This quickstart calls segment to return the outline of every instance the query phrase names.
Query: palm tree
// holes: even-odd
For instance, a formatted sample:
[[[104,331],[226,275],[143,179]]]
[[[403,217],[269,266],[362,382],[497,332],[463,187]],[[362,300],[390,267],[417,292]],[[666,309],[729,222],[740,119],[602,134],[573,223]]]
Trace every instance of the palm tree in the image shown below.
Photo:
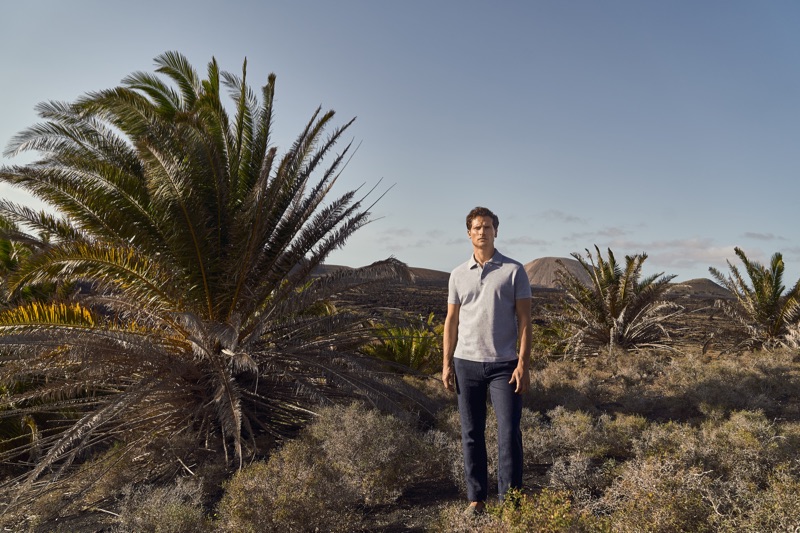
[[[784,262],[780,253],[773,254],[768,267],[754,261],[750,261],[743,250],[737,247],[733,249],[744,266],[749,282],[742,275],[736,266],[727,261],[731,273],[727,276],[712,266],[708,270],[714,278],[735,296],[735,304],[719,300],[718,304],[729,317],[738,323],[747,336],[745,343],[754,348],[762,347],[768,349],[783,345],[796,347],[798,343],[798,325],[800,321],[800,280],[787,292],[783,283]]]
[[[579,253],[571,253],[588,275],[592,284],[588,285],[562,265],[557,272],[558,283],[566,292],[561,318],[567,325],[570,332],[566,342],[568,350],[580,351],[583,346],[594,348],[605,346],[610,348],[619,347],[626,349],[656,344],[668,334],[663,326],[664,320],[682,311],[682,307],[662,299],[669,289],[669,282],[676,276],[659,273],[642,279],[642,265],[647,258],[645,253],[625,257],[624,268],[616,262],[613,252],[608,248],[608,258],[604,259],[599,249],[596,245],[596,261],[587,248],[585,258]]]
[[[129,477],[168,474],[179,451],[166,451],[178,436],[189,436],[199,449],[221,452],[232,467],[239,467],[267,443],[292,431],[309,414],[312,403],[351,394],[367,394],[371,399],[391,401],[391,390],[371,378],[355,352],[367,335],[362,317],[353,312],[319,312],[341,292],[372,281],[407,275],[405,265],[391,258],[363,268],[317,277],[313,273],[328,255],[371,219],[365,200],[372,192],[349,191],[333,199],[328,196],[351,152],[350,143],[337,153],[333,150],[353,121],[331,129],[334,112],[317,110],[285,155],[271,145],[275,75],[270,75],[258,98],[246,82],[246,59],[240,76],[221,71],[213,58],[202,80],[184,56],[171,51],[156,58],[156,73],[133,73],[116,88],[86,94],[73,103],[49,102],[37,106],[43,120],[11,140],[7,155],[33,150],[42,156],[33,164],[0,168],[1,181],[23,188],[53,207],[57,214],[34,211],[8,201],[0,201],[0,212],[7,223],[50,236],[40,251],[16,266],[7,283],[11,296],[40,283],[80,284],[69,297],[28,301],[0,312],[1,380],[26,385],[4,399],[0,417],[29,416],[40,419],[38,438],[18,442],[11,451],[0,453],[2,462],[24,464],[31,453],[39,456],[19,477],[6,480],[20,495],[43,479],[63,477],[78,457],[113,446],[121,455],[146,457]],[[222,89],[230,93],[232,116],[223,102]],[[189,457],[178,457],[179,464],[189,465]]]

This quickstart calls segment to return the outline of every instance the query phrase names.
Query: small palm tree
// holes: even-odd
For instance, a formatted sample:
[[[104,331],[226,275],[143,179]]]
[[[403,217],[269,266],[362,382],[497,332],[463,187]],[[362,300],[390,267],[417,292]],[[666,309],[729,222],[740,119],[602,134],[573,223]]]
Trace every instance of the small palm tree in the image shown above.
[[[366,354],[391,363],[395,363],[418,371],[431,372],[441,367],[441,358],[435,358],[442,353],[439,341],[443,332],[443,325],[434,325],[434,314],[430,313],[426,321],[421,317],[409,318],[407,323],[379,323],[374,326],[377,339],[365,345],[361,350]]]
[[[333,151],[352,121],[330,130],[334,112],[316,112],[284,156],[271,144],[275,75],[270,75],[258,98],[246,83],[246,60],[239,76],[221,71],[213,58],[202,80],[182,54],[168,52],[156,58],[157,73],[132,73],[117,88],[87,94],[73,103],[49,102],[37,107],[43,121],[12,139],[7,154],[33,150],[42,156],[35,164],[0,168],[0,180],[27,190],[56,210],[38,213],[8,201],[0,201],[0,212],[10,228],[23,227],[51,237],[25,261],[14,265],[6,284],[11,297],[41,283],[78,284],[81,289],[56,299],[33,299],[0,311],[0,384],[25,384],[1,400],[0,416],[36,418],[38,436],[0,454],[0,461],[24,467],[22,477],[6,480],[23,495],[42,477],[64,479],[76,459],[113,446],[122,455],[144,458],[129,477],[164,475],[178,454],[170,443],[187,436],[196,444],[177,461],[189,465],[193,454],[219,452],[232,467],[239,467],[270,441],[294,430],[315,402],[350,394],[369,394],[373,401],[391,401],[392,388],[372,380],[356,350],[369,337],[363,316],[348,311],[320,312],[343,291],[371,282],[408,275],[405,265],[391,258],[368,267],[317,277],[313,273],[328,255],[370,220],[366,194],[350,191],[335,198],[328,198],[351,149]],[[224,88],[231,94],[232,107],[222,105]],[[35,464],[25,463],[34,450],[39,458]],[[24,238],[16,229],[8,238]]]
[[[744,266],[749,282],[745,279],[736,266],[727,261],[731,273],[727,276],[712,266],[708,270],[714,278],[734,295],[735,303],[720,301],[716,302],[730,318],[740,325],[747,337],[745,343],[752,348],[771,348],[783,345],[796,347],[798,342],[798,325],[800,321],[800,280],[787,292],[783,283],[784,262],[780,253],[773,254],[768,267],[757,262],[749,260],[743,250],[737,247],[733,249]]]
[[[567,292],[561,317],[570,329],[566,343],[569,351],[579,351],[584,346],[592,348],[606,346],[610,348],[619,347],[626,349],[656,344],[668,335],[663,326],[664,320],[682,311],[681,306],[662,300],[669,289],[669,282],[676,276],[660,273],[641,279],[642,265],[648,256],[644,253],[626,257],[624,268],[616,262],[614,255],[609,248],[607,260],[603,258],[599,248],[595,246],[597,254],[595,260],[587,248],[585,258],[576,252],[572,254],[589,276],[591,284],[587,285],[562,265],[557,272],[558,283]]]

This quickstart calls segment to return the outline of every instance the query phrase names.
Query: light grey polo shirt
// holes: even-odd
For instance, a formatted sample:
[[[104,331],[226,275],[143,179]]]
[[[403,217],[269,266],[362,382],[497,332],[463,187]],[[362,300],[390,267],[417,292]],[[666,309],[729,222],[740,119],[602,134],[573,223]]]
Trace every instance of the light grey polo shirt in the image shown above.
[[[518,331],[515,307],[517,299],[531,299],[531,287],[526,273],[522,264],[503,255],[495,249],[493,257],[482,266],[473,258],[453,270],[449,279],[448,303],[460,306],[457,342],[454,357],[479,362],[501,362],[517,359],[517,341]]]

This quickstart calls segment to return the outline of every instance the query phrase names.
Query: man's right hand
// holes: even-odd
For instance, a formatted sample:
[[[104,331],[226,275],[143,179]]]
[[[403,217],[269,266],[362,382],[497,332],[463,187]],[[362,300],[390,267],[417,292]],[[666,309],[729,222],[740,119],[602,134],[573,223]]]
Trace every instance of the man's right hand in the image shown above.
[[[455,379],[454,372],[452,366],[444,366],[442,373],[442,381],[444,386],[446,390],[451,392],[455,391]]]
[[[443,363],[442,380],[443,384],[446,390],[451,392],[455,391],[454,354],[457,342],[460,307],[460,305],[448,303],[448,309],[446,319],[445,318],[442,346],[442,365]]]

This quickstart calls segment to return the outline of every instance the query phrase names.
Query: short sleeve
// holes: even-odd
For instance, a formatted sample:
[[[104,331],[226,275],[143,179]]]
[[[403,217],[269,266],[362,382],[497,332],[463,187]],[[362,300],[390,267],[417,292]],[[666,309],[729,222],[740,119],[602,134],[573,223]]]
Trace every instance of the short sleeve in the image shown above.
[[[448,304],[461,305],[461,301],[456,287],[455,278],[455,273],[451,273],[448,284]]]
[[[526,273],[523,267],[519,266],[514,275],[514,280],[515,300],[528,299],[532,297],[530,282]]]

